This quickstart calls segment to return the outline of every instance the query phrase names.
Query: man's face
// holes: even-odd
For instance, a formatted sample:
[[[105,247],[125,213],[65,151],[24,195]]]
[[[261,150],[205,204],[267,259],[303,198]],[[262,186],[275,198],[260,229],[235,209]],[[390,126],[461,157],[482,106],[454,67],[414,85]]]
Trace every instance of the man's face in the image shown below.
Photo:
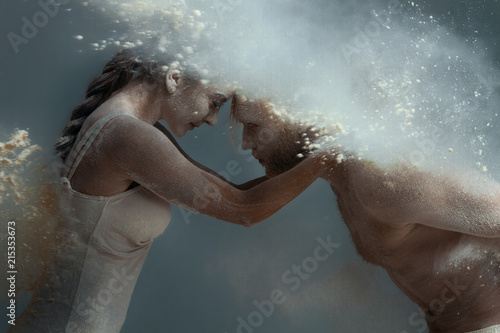
[[[272,177],[281,174],[299,163],[302,159],[296,155],[303,152],[302,144],[298,143],[301,139],[299,130],[292,131],[290,127],[275,116],[271,116],[266,103],[262,100],[249,101],[237,96],[233,97],[232,111],[235,119],[243,125],[242,144],[242,149],[246,150],[251,149],[253,155],[265,169],[267,177]]]

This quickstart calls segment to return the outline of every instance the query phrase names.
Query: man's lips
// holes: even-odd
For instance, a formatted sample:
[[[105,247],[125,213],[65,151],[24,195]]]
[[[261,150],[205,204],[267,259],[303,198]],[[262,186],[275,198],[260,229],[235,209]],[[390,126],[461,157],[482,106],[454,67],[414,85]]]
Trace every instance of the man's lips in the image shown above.
[[[260,164],[263,165],[266,163],[257,155],[253,152],[252,151],[252,156],[256,159],[257,159]]]

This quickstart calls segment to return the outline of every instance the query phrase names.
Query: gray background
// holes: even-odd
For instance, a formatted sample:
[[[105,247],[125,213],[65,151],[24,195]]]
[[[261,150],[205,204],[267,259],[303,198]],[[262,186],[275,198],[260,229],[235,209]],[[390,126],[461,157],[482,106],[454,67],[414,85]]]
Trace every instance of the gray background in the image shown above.
[[[267,221],[250,230],[202,216],[192,216],[188,224],[177,207],[173,207],[172,221],[163,235],[155,241],[139,278],[122,332],[236,332],[238,316],[245,318],[256,309],[252,302],[268,299],[273,288],[286,291],[287,300],[254,331],[259,333],[274,332],[425,332],[420,324],[411,323],[409,318],[417,309],[392,283],[383,270],[364,263],[354,250],[347,230],[339,216],[333,194],[325,181],[318,181],[298,198]],[[32,141],[49,149],[68,119],[71,109],[82,100],[85,88],[92,78],[97,75],[114,51],[95,52],[71,36],[81,34],[88,40],[99,39],[100,32],[112,29],[106,19],[72,2],[61,7],[65,9],[52,18],[27,45],[21,45],[19,54],[15,54],[5,36],[11,31],[20,33],[22,16],[29,17],[41,9],[35,2],[9,0],[0,3],[0,127],[3,137],[16,128],[29,128]],[[238,153],[231,145],[229,133],[228,108],[224,106],[216,128],[203,127],[178,141],[192,157],[216,171],[224,171],[229,161],[237,160],[242,172],[230,178],[232,182],[240,183],[264,174],[259,164],[250,159],[248,153]],[[500,33],[499,3],[495,1],[416,1],[428,12],[463,36],[468,36],[477,29],[480,38],[500,60],[499,46],[496,42]],[[320,236],[324,239],[328,236],[341,245],[295,292],[280,280],[281,274],[311,255]],[[358,0],[353,2],[359,16],[365,15],[367,1]],[[324,5],[326,10],[334,10],[327,0],[315,1],[314,5]],[[9,328],[3,315],[0,330]],[[26,302],[26,297],[18,301]]]

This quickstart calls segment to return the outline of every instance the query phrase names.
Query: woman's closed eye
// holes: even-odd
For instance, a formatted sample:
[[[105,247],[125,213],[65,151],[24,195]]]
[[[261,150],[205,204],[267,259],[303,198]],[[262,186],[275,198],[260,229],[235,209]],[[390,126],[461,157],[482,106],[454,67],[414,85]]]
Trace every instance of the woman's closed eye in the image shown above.
[[[222,105],[218,100],[214,99],[213,101],[213,105],[217,108],[220,108]]]

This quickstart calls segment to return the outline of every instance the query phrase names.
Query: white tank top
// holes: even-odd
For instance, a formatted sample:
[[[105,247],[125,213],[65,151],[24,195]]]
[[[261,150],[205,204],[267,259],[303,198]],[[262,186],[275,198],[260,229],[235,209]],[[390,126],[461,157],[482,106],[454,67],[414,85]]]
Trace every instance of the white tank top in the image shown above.
[[[72,189],[70,183],[71,178],[82,158],[100,131],[109,120],[122,114],[111,114],[95,122],[74,147],[66,162],[67,171],[61,179],[62,189],[61,208],[67,209],[67,216],[58,232],[61,236],[61,242],[67,243],[56,256],[56,261],[47,276],[44,285],[33,297],[28,307],[12,328],[14,332],[64,332],[107,333],[119,332],[124,322],[134,287],[150,247],[154,239],[164,231],[170,221],[171,213],[169,204],[140,185],[117,195],[106,197],[85,195]]]

